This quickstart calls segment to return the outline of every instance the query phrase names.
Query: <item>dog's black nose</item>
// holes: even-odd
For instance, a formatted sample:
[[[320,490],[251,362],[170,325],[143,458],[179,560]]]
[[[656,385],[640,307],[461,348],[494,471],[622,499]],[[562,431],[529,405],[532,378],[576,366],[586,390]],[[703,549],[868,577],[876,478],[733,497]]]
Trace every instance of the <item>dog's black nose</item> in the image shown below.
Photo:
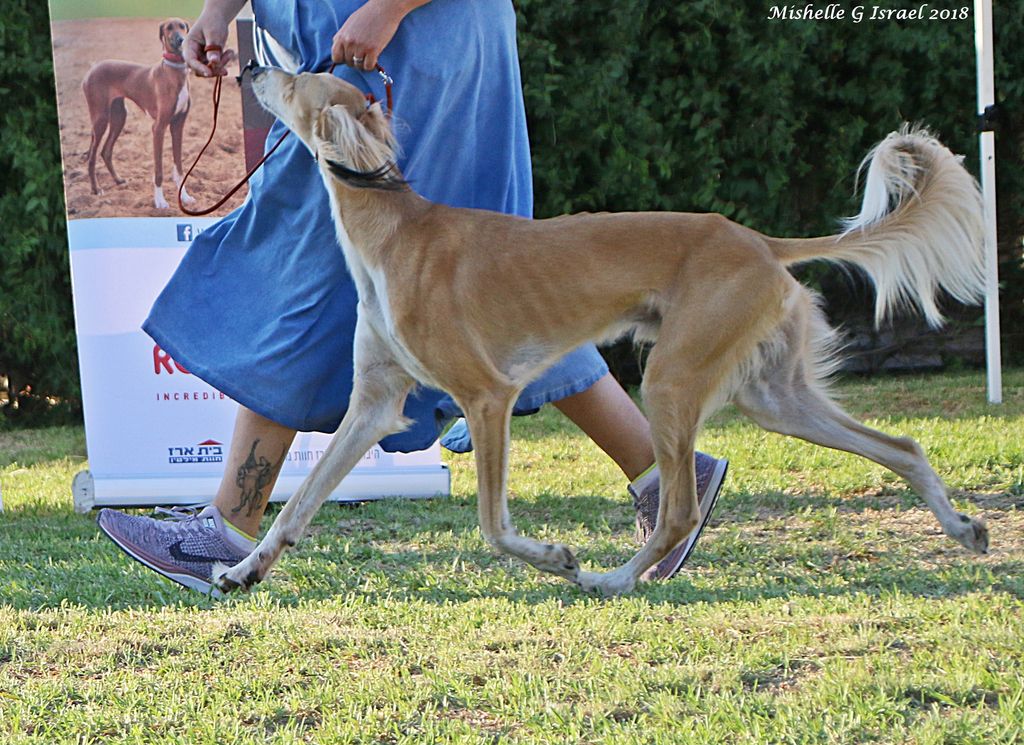
[[[259,66],[254,60],[250,59],[246,65],[241,70],[236,79],[240,84],[248,71],[253,79],[254,79],[270,68]]]

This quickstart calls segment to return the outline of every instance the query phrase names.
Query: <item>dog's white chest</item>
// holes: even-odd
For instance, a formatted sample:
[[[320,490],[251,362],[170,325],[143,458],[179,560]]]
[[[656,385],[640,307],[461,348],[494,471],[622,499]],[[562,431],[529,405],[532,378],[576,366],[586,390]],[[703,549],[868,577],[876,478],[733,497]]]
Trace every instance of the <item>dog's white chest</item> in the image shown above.
[[[174,112],[175,115],[182,113],[187,110],[189,102],[189,91],[188,84],[186,79],[181,88],[178,94]]]

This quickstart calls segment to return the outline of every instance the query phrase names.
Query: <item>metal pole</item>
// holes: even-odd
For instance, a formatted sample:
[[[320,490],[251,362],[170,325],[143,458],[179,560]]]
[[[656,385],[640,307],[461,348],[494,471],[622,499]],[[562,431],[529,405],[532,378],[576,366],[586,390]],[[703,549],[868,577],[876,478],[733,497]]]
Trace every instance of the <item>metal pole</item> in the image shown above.
[[[980,134],[981,180],[984,200],[985,224],[984,245],[986,284],[985,310],[987,379],[988,401],[994,403],[1002,403],[1002,389],[997,256],[995,156],[995,134],[985,123],[987,110],[995,105],[993,59],[992,0],[975,0],[974,8],[977,61],[977,98],[979,119],[983,124]]]

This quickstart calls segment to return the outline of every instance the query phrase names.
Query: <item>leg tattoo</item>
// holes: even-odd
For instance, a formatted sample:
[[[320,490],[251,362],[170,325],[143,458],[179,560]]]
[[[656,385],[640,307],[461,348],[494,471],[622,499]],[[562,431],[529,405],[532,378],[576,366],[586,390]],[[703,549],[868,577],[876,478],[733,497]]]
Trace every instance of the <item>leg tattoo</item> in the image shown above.
[[[239,504],[230,511],[235,515],[245,508],[247,516],[252,516],[256,510],[262,506],[264,499],[263,489],[273,480],[274,475],[281,467],[287,454],[287,445],[283,450],[278,462],[273,464],[261,455],[257,461],[255,454],[256,448],[260,441],[256,439],[246,460],[238,469],[236,477],[236,485],[240,488]]]

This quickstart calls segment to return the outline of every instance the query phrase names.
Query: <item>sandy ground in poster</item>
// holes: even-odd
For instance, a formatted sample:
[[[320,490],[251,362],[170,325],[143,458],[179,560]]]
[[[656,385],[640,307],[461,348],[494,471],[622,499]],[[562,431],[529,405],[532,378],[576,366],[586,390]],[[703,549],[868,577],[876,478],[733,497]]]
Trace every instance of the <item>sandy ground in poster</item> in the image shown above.
[[[154,207],[153,187],[154,161],[151,127],[152,119],[134,103],[127,101],[127,122],[113,150],[114,165],[125,184],[117,186],[99,158],[97,162],[98,183],[103,193],[95,196],[90,187],[86,158],[91,138],[91,124],[81,82],[93,64],[106,59],[118,59],[149,65],[160,64],[162,51],[159,35],[160,18],[103,18],[55,21],[52,27],[62,150],[64,161],[68,218],[168,216],[179,215],[171,172],[173,165],[169,132],[164,139],[164,194],[171,207],[165,210]],[[186,185],[200,208],[212,204],[245,174],[240,93],[234,78],[235,68],[224,83],[216,138]],[[212,124],[212,81],[189,76],[191,106],[183,136],[183,163],[186,171],[209,136]],[[241,203],[247,190],[243,187],[228,204],[214,215],[223,215]],[[229,46],[237,49],[233,28]]]

